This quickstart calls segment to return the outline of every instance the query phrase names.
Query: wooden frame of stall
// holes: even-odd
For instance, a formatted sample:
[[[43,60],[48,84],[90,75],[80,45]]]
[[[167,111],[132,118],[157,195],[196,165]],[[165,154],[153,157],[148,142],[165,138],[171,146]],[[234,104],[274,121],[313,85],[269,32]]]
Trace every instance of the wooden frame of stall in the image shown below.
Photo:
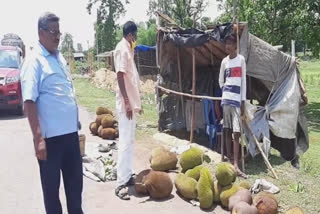
[[[196,95],[196,51],[202,56],[207,59],[207,56],[200,50],[197,47],[191,48],[187,48],[188,53],[191,49],[192,61],[192,94],[184,93],[182,91],[181,64],[180,53],[180,49],[178,46],[177,51],[178,74],[179,88],[180,92],[168,89],[161,86],[156,85],[156,87],[168,93],[172,93],[179,96],[181,100],[182,106],[184,105],[184,100],[183,96],[191,97],[192,99],[191,123],[190,138],[189,143],[192,143],[194,138],[195,113],[195,100],[196,98],[200,99],[221,100],[221,97],[217,97],[205,96]],[[239,36],[242,34],[243,26],[239,25],[237,14],[237,1],[233,0],[234,12],[234,19],[233,21],[234,25],[234,29],[236,29],[237,39],[237,50],[239,54]],[[276,179],[279,179],[268,159],[264,153],[258,141],[250,129],[250,126],[248,125],[250,132],[250,134],[254,137],[256,145],[263,157],[265,163]],[[157,14],[159,18],[165,19],[172,26],[176,28],[181,29],[174,21],[165,15],[158,12]],[[224,139],[222,131],[221,148],[221,161],[224,161]],[[244,146],[242,141],[241,146],[242,160],[243,172],[244,170]],[[223,52],[222,47],[218,47],[217,45],[213,45],[221,52]],[[205,49],[210,49],[207,44],[203,44]],[[250,92],[251,83],[249,80],[249,94]],[[248,124],[247,120],[243,121]],[[158,26],[159,30],[162,28]],[[212,54],[214,52],[208,51]],[[157,58],[157,65],[158,63],[158,56]],[[157,23],[160,23],[159,19]]]

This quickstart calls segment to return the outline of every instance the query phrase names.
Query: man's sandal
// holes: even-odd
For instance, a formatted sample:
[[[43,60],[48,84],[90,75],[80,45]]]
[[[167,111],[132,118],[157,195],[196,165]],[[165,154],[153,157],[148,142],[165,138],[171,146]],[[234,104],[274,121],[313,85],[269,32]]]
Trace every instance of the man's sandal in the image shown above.
[[[136,175],[137,174],[132,174],[130,178],[126,184],[126,186],[131,186],[135,185]]]
[[[115,195],[119,197],[120,199],[125,200],[130,200],[130,197],[128,193],[128,187],[125,185],[120,185],[122,186],[118,186],[115,190]]]

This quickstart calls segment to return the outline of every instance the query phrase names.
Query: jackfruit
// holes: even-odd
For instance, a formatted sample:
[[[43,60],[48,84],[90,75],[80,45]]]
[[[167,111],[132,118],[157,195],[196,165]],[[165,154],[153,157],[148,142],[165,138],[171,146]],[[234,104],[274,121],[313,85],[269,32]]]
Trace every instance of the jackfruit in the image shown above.
[[[167,173],[163,172],[155,171],[151,170],[151,172],[147,175],[146,176],[144,182],[147,189],[151,197],[151,198],[158,199],[162,199],[169,198],[173,189],[173,184],[171,179]]]
[[[151,170],[152,169],[146,169],[148,170],[144,170],[139,173],[136,177],[135,182],[135,190],[138,195],[148,195],[148,191],[146,185],[145,187],[144,179],[145,181],[145,176],[149,174]]]
[[[99,137],[102,137],[102,131],[103,127],[100,125],[98,129],[97,133]]]
[[[101,125],[101,122],[104,117],[108,115],[109,114],[100,114],[102,115],[98,115],[96,118],[96,121],[95,121],[98,127]]]
[[[202,164],[203,160],[203,153],[200,149],[193,147],[188,150],[182,153],[180,157],[180,164],[182,168],[182,172],[186,172],[188,169],[192,169],[197,166]]]
[[[277,203],[277,199],[274,194],[267,192],[261,191],[263,192],[260,192],[256,195],[255,196],[253,199],[253,204],[257,204],[259,199],[263,197],[268,197],[276,201]]]
[[[159,172],[148,169],[149,170],[144,170],[137,175],[135,185],[135,189],[137,194],[144,194],[144,195],[148,194],[153,198],[158,199],[162,199],[167,198],[170,196],[173,189],[173,185],[171,180],[168,174],[163,172]]]
[[[180,173],[176,176],[175,181],[175,186],[179,194],[183,197],[187,199],[196,199],[197,197],[197,181],[194,179],[189,177],[182,173]]]
[[[220,196],[221,203],[223,206],[224,207],[228,208],[229,202],[230,197],[231,197],[236,194],[239,189],[239,186],[238,186],[234,184],[233,185],[225,187],[222,190]]]
[[[208,209],[212,206],[213,202],[213,193],[212,188],[213,184],[213,180],[212,176],[209,171],[208,168],[203,168],[200,172],[200,176],[199,180],[197,184],[197,188],[198,198],[200,202],[200,207],[203,209]]]
[[[118,138],[119,136],[119,132],[118,128],[115,128],[115,138]]]
[[[259,214],[276,214],[278,211],[278,203],[274,195],[270,193],[265,192],[261,192],[255,196],[253,200],[253,205],[257,207],[258,211]]]
[[[244,181],[242,181],[238,184],[239,186],[240,187],[241,187],[245,189],[250,190],[251,186],[248,182]]]
[[[244,202],[250,205],[252,204],[252,197],[250,191],[246,189],[240,189],[237,193],[230,197],[229,200],[228,207],[230,211],[232,211],[235,205],[240,202]]]
[[[250,205],[245,202],[240,202],[236,204],[232,210],[232,214],[258,214],[258,211],[256,207],[252,205]]]
[[[235,181],[236,177],[236,171],[232,164],[225,162],[221,162],[216,166],[216,170],[215,175],[217,179],[219,184],[224,187],[225,186],[227,186],[231,184]]]
[[[106,129],[102,129],[101,132],[101,138],[105,139],[114,140],[115,138],[115,129],[111,128],[104,128]]]
[[[96,123],[95,122],[91,122],[93,123],[90,123],[89,128],[91,132],[93,135],[97,135],[98,133],[98,127]]]
[[[299,207],[294,207],[290,209],[284,214],[304,214],[304,211]]]
[[[201,165],[197,166],[195,168],[187,170],[187,172],[185,174],[189,177],[191,177],[198,181],[200,177],[200,172],[203,168],[203,166]]]
[[[96,110],[96,115],[109,114],[113,115],[112,111],[105,107],[98,107]]]
[[[212,190],[213,188],[213,201],[217,203],[220,202],[220,196],[222,189],[222,188],[218,183],[218,181],[215,181]]]
[[[106,116],[101,119],[101,124],[103,127],[104,128],[113,128],[114,122],[115,124],[115,121],[112,115],[108,114]]]
[[[150,164],[151,162],[151,168],[156,171],[165,171],[172,170],[176,169],[176,166],[178,161],[177,156],[176,154],[169,151],[163,147],[158,147],[154,149],[153,149],[151,153]]]

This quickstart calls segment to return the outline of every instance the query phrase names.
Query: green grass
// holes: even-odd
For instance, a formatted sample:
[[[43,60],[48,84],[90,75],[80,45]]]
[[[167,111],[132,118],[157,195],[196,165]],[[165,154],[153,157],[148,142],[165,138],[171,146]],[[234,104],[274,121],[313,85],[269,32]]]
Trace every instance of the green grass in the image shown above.
[[[311,60],[309,61],[303,61],[300,63],[300,67],[301,75],[305,85],[308,86],[320,86],[320,60]]]
[[[301,206],[307,214],[316,214],[320,213],[320,208],[318,204],[320,192],[320,125],[320,61],[314,60],[310,61],[304,61],[300,63],[300,71],[306,87],[309,101],[306,111],[309,127],[309,149],[301,158],[301,166],[300,170],[293,168],[289,162],[285,162],[277,151],[272,149],[269,158],[272,165],[275,169],[279,177],[279,180],[275,180],[267,169],[261,157],[257,157],[246,164],[246,173],[250,175],[249,182],[253,183],[255,179],[264,178],[278,186],[281,190],[277,196],[280,206],[280,213],[284,213],[290,206]],[[115,94],[107,90],[95,88],[88,79],[75,79],[74,82],[79,103],[90,111],[95,112],[96,107],[102,105],[115,110]],[[144,113],[138,121],[137,137],[151,138],[152,134],[157,131],[156,127],[158,118],[153,94],[142,96],[142,102]]]
[[[77,98],[80,105],[85,107],[91,112],[95,112],[98,106],[103,106],[107,107],[116,113],[115,104],[115,93],[104,89],[96,88],[88,79],[80,78],[75,78],[74,83],[76,90]],[[144,112],[140,117],[139,115],[138,124],[137,135],[138,137],[147,136],[154,134],[157,130],[157,120],[158,116],[157,114],[156,107],[154,99],[154,95],[144,95],[142,98],[142,104]]]
[[[320,213],[320,209],[317,202],[320,191],[320,157],[319,153],[320,149],[320,80],[320,60],[312,60],[310,61],[304,61],[300,63],[300,71],[306,87],[309,103],[306,110],[306,115],[308,120],[309,130],[309,149],[301,158],[301,166],[300,170],[297,170],[292,167],[289,162],[284,162],[283,160],[275,150],[272,150],[270,157],[270,162],[274,167],[280,178],[279,181],[269,177],[270,173],[267,173],[265,165],[262,159],[258,158],[256,161],[252,161],[248,164],[247,169],[248,174],[251,174],[250,179],[253,183],[255,179],[264,177],[275,184],[280,187],[281,191],[277,196],[280,202],[281,211],[285,211],[289,206],[300,206],[309,214],[313,214]],[[297,186],[302,187],[298,192]]]
[[[113,111],[115,111],[115,93],[102,89],[97,88],[87,79],[80,78],[76,78],[75,80],[74,78],[74,85],[76,89],[77,98],[80,105],[85,107],[91,112],[95,112],[97,107],[100,106],[104,106],[109,108]]]

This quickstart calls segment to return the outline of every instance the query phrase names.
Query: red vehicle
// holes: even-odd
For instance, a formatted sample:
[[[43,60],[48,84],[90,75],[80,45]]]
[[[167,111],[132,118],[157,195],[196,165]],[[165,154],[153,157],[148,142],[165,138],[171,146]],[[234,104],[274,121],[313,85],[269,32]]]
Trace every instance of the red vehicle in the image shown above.
[[[23,103],[21,89],[20,76],[20,70],[22,59],[22,52],[20,48],[16,46],[0,46],[0,111],[6,109],[12,109],[16,111],[18,115],[23,115]]]

